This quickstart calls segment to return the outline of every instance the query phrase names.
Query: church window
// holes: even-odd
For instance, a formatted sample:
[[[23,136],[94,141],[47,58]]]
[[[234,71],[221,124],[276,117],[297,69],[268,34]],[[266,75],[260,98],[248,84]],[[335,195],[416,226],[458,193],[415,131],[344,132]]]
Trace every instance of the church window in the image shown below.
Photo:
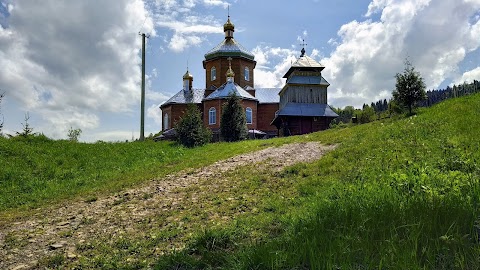
[[[216,69],[217,68],[213,67],[211,69],[211,81],[217,80],[216,79]]]
[[[249,81],[249,76],[250,78],[249,73],[249,69],[250,68],[246,67],[244,69],[244,77],[246,81]]]
[[[252,109],[249,107],[247,107],[246,110],[246,120],[247,124],[252,124],[253,119],[252,118]]]
[[[163,121],[164,129],[165,130],[167,130],[169,126],[169,118],[168,113],[165,113]]]
[[[216,124],[216,109],[213,107],[209,109],[209,124],[211,125]]]

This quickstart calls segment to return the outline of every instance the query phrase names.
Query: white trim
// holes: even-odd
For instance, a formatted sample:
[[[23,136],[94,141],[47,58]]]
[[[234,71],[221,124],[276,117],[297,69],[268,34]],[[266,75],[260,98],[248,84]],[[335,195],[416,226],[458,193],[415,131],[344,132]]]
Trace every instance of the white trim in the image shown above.
[[[209,110],[209,125],[213,125],[216,124],[216,108],[212,107]]]
[[[244,69],[244,77],[245,81],[250,81],[250,74],[249,69],[250,68],[246,67]]]
[[[252,124],[253,122],[253,110],[249,107],[247,107],[246,110],[246,123],[248,124]],[[249,119],[248,115],[250,114],[250,122],[248,121]]]
[[[168,113],[165,113],[164,115],[163,122],[164,130],[167,130],[169,126],[169,117]]]
[[[212,81],[216,80],[217,76],[216,75],[216,69],[217,68],[213,67],[211,69],[211,81]]]

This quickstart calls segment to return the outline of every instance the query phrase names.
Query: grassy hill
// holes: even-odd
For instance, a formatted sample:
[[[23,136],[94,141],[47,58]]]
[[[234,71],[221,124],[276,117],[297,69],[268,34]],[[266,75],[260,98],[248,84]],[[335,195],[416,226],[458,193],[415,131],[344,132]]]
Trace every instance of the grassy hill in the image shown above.
[[[480,141],[478,134],[480,127],[480,94],[444,101],[431,108],[420,110],[416,116],[373,123],[301,136],[264,141],[251,141],[229,144],[213,144],[195,149],[186,149],[170,143],[151,144],[72,144],[68,142],[10,140],[0,139],[0,208],[6,217],[17,211],[80,198],[85,199],[117,191],[155,177],[180,170],[200,167],[237,154],[280,144],[302,141],[315,141],[340,144],[337,148],[316,162],[291,166],[277,174],[245,167],[225,176],[230,181],[238,184],[237,194],[255,196],[255,202],[245,202],[243,214],[229,223],[196,230],[188,240],[185,249],[161,256],[153,265],[158,269],[456,269],[480,269],[479,220],[480,187],[479,182]],[[109,256],[115,247],[103,247],[94,252],[90,250],[81,266],[92,267],[89,260],[103,255],[100,266],[105,269],[146,267],[142,262],[130,263],[122,261],[122,256]],[[150,239],[135,239],[135,255],[154,247]],[[212,206],[224,207],[222,203],[229,195],[220,189],[211,192],[216,199],[210,202]],[[133,250],[126,249],[126,256]]]
[[[404,119],[373,123],[340,130],[332,130],[315,134],[315,140],[331,141],[333,136],[342,142],[338,149],[317,162],[288,169],[278,178],[289,177],[297,195],[291,201],[279,199],[277,209],[288,208],[288,212],[280,211],[276,226],[268,240],[250,243],[239,248],[234,245],[230,238],[210,232],[205,233],[184,252],[174,254],[160,262],[159,269],[168,266],[183,266],[197,268],[217,265],[227,269],[460,269],[478,269],[480,265],[480,248],[479,243],[480,221],[479,216],[480,188],[479,181],[480,141],[478,134],[480,127],[480,94],[442,103],[432,108],[421,110],[418,115]],[[203,242],[226,243],[206,246]]]

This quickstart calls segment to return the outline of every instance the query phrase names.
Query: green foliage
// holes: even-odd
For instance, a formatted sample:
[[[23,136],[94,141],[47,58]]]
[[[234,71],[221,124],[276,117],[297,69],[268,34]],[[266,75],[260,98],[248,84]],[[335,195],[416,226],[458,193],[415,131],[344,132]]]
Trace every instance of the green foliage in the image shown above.
[[[375,120],[375,112],[373,108],[367,105],[365,105],[362,110],[357,117],[358,123],[363,124],[371,122]]]
[[[19,208],[28,209],[52,203],[77,197],[81,197],[85,200],[98,197],[98,193],[109,193],[117,191],[143,181],[164,176],[187,168],[192,169],[201,167],[238,154],[263,148],[284,142],[280,140],[274,141],[268,144],[258,140],[245,141],[241,144],[230,144],[224,143],[210,144],[196,148],[184,148],[173,143],[164,141],[155,143],[150,141],[143,144],[135,143],[109,143],[105,142],[89,143],[74,143],[64,140],[52,140],[42,134],[26,137],[20,136],[8,138],[0,137],[0,212],[6,211],[19,212]]]
[[[342,123],[346,124],[351,122],[351,120],[355,113],[355,108],[352,106],[347,106],[343,109],[339,108],[333,108],[333,109],[339,116],[332,121],[333,126],[334,125]]]
[[[246,122],[246,116],[243,108],[240,103],[240,99],[234,93],[228,97],[227,102],[223,105],[220,125],[221,131],[222,136],[225,141],[230,142],[243,140],[247,138],[248,132]]]
[[[66,259],[65,258],[62,254],[55,254],[57,255],[49,256],[48,256],[39,261],[39,264],[47,269],[55,269],[59,267],[64,263]]]
[[[2,116],[2,119],[0,121],[0,137],[2,134],[2,130],[4,125],[4,121],[3,114],[1,112],[1,103],[4,97],[5,93],[1,93],[3,94],[0,94],[0,116]]]
[[[21,136],[25,138],[27,138],[33,135],[35,135],[34,131],[33,133],[33,128],[31,128],[28,122],[30,118],[28,111],[25,115],[24,122],[23,124],[22,122],[23,130],[20,132],[16,132],[17,137],[18,136]]]
[[[405,62],[405,68],[403,73],[398,73],[395,75],[396,81],[395,89],[392,93],[395,101],[400,105],[408,108],[410,116],[412,113],[412,109],[416,106],[417,102],[424,100],[427,98],[425,90],[426,88],[424,81],[419,72],[416,71],[410,62],[407,59]]]
[[[78,142],[78,138],[79,138],[82,132],[82,130],[78,128],[79,129],[73,129],[71,126],[67,134],[68,140],[74,142]]]
[[[278,220],[271,220],[270,225],[263,225],[269,235],[261,240],[256,239],[220,253],[222,260],[209,261],[209,252],[200,254],[176,253],[175,264],[165,264],[172,267],[181,265],[188,269],[477,269],[480,265],[479,235],[480,231],[480,211],[478,207],[480,200],[480,151],[476,134],[480,128],[478,110],[471,109],[480,107],[480,94],[452,102],[445,102],[405,119],[387,119],[363,125],[311,134],[301,138],[310,140],[330,141],[332,137],[341,138],[341,145],[334,151],[312,164],[296,165],[261,180],[254,186],[255,190],[268,189],[273,191],[262,200],[263,212],[252,217],[250,228],[273,214]],[[252,182],[257,176],[240,172],[236,184]],[[264,187],[267,182],[282,183],[275,187]]]
[[[82,256],[77,268],[127,269],[140,268],[173,269],[479,269],[480,195],[480,146],[478,142],[480,94],[445,101],[427,109],[420,109],[417,115],[406,118],[389,118],[367,124],[274,140],[211,144],[192,149],[165,142],[156,143],[74,144],[64,141],[33,141],[0,138],[0,209],[15,212],[21,203],[31,206],[48,205],[55,199],[67,199],[86,191],[85,201],[92,197],[92,190],[106,190],[110,193],[114,184],[122,188],[145,179],[157,178],[185,169],[194,169],[237,154],[286,143],[310,141],[339,144],[336,149],[315,162],[294,165],[277,172],[247,166],[222,175],[213,193],[209,185],[192,187],[191,200],[184,200],[181,211],[167,213],[168,217],[185,222],[166,221],[164,214],[158,217],[160,223],[151,224],[157,239],[144,234],[140,223],[135,236],[95,241],[76,245]],[[151,251],[175,241],[188,223],[194,236],[187,239],[185,248],[159,258]],[[23,238],[5,235],[6,244],[21,246]],[[58,259],[60,265],[49,262],[41,265],[69,268],[71,261]],[[142,261],[153,259],[158,259],[157,265]],[[138,261],[127,262],[125,257],[136,257]],[[171,231],[161,231],[171,224]],[[203,187],[209,192],[196,192]],[[217,218],[209,213],[219,213]]]
[[[201,146],[207,144],[210,140],[212,135],[209,129],[204,126],[199,109],[193,104],[189,104],[187,111],[176,125],[175,130],[177,134],[177,138],[178,142],[187,147],[194,147]]]

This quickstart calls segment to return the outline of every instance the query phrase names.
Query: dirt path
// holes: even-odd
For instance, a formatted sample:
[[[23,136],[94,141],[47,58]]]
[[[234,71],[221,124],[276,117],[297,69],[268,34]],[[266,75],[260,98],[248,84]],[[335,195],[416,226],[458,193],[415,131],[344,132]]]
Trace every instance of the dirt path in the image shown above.
[[[175,216],[191,205],[198,205],[202,208],[198,199],[203,193],[212,191],[222,178],[224,174],[246,165],[251,166],[253,170],[263,167],[268,166],[268,170],[280,170],[285,167],[300,162],[308,162],[318,159],[325,153],[335,148],[335,146],[324,146],[314,142],[285,145],[281,147],[267,149],[234,157],[194,171],[182,172],[159,179],[152,180],[140,187],[123,191],[122,193],[101,198],[92,198],[85,201],[70,202],[61,207],[51,207],[47,209],[38,210],[36,214],[21,221],[5,225],[0,228],[0,269],[31,269],[36,268],[43,258],[62,253],[64,260],[74,261],[80,259],[91,241],[98,239],[122,239],[122,235],[137,235],[148,237],[150,228],[166,226],[187,226]],[[167,250],[174,248],[182,248],[181,243],[174,241],[165,241],[159,243],[152,255],[156,256]],[[153,222],[154,218],[162,215],[164,222]],[[218,215],[217,213],[207,212],[207,218]],[[226,219],[235,217],[223,217]]]

